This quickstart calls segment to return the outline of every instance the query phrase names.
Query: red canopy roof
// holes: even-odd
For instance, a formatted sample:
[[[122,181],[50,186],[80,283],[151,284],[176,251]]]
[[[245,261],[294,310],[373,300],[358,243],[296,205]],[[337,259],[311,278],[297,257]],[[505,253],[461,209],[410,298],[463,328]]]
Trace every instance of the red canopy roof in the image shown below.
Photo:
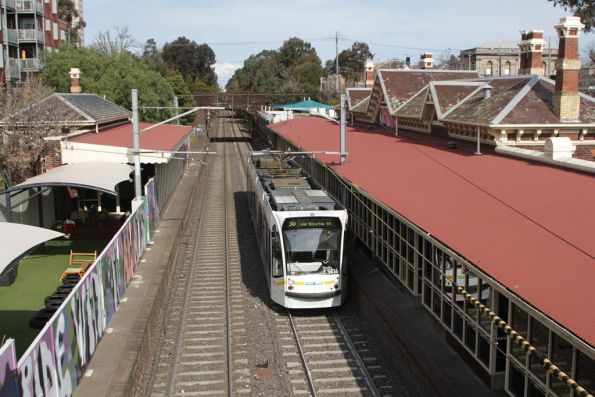
[[[175,150],[183,139],[191,132],[191,128],[187,126],[183,126],[164,124],[142,133],[140,133],[140,148],[146,150],[153,150],[170,151]],[[82,143],[129,148],[133,148],[133,129],[132,124],[126,124],[102,131],[98,133],[90,133],[69,139],[73,142]],[[139,125],[141,130],[150,126],[152,124],[141,122]]]
[[[493,154],[473,155],[473,151],[447,149],[444,141],[428,137],[411,138],[397,137],[381,131],[355,127],[347,130],[347,161],[342,165],[332,165],[336,171],[447,245],[530,304],[589,344],[595,347],[595,243],[595,180],[592,176]],[[323,119],[310,117],[270,125],[272,129],[305,150],[339,151],[339,125]],[[318,156],[323,161],[337,161],[339,156]]]

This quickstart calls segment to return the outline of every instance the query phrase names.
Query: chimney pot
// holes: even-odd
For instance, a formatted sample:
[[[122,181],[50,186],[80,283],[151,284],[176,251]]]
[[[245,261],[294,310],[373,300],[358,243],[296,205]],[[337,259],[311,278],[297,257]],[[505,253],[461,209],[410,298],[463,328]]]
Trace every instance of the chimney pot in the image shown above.
[[[70,92],[73,93],[80,93],[82,92],[82,88],[80,84],[80,69],[78,68],[71,68],[69,74],[71,79]]]
[[[559,45],[558,58],[556,64],[556,80],[555,91],[553,99],[553,107],[556,114],[562,122],[570,122],[579,120],[580,112],[580,97],[578,92],[580,64],[579,55],[579,45],[578,40],[580,33],[584,26],[580,21],[580,17],[568,16],[560,19],[559,24],[555,26],[559,39]]]

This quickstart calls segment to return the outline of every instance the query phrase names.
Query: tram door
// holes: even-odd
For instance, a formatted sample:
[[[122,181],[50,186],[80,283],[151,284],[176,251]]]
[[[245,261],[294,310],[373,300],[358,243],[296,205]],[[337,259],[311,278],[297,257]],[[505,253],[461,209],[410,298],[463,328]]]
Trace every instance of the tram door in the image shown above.
[[[285,281],[283,267],[281,243],[279,234],[276,225],[273,225],[273,229],[271,233],[271,256],[270,265],[271,283],[270,287],[272,300],[280,303],[284,302]]]

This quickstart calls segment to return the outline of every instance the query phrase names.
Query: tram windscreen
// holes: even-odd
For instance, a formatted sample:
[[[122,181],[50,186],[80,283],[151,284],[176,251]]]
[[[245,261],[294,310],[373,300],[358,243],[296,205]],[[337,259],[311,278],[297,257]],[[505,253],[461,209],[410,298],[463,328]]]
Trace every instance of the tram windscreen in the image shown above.
[[[341,243],[341,224],[339,218],[315,217],[307,218],[288,218],[283,225],[283,237],[287,270],[287,275],[326,274],[339,274]]]

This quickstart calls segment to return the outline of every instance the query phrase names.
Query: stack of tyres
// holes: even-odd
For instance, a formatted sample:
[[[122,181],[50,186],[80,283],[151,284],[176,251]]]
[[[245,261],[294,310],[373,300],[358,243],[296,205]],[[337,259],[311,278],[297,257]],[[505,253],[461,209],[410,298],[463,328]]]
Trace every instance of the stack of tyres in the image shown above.
[[[70,293],[80,280],[79,275],[69,275],[63,279],[63,283],[59,286],[53,294],[46,297],[45,300],[45,308],[39,310],[35,316],[30,319],[29,323],[32,328],[39,329],[43,328]]]

